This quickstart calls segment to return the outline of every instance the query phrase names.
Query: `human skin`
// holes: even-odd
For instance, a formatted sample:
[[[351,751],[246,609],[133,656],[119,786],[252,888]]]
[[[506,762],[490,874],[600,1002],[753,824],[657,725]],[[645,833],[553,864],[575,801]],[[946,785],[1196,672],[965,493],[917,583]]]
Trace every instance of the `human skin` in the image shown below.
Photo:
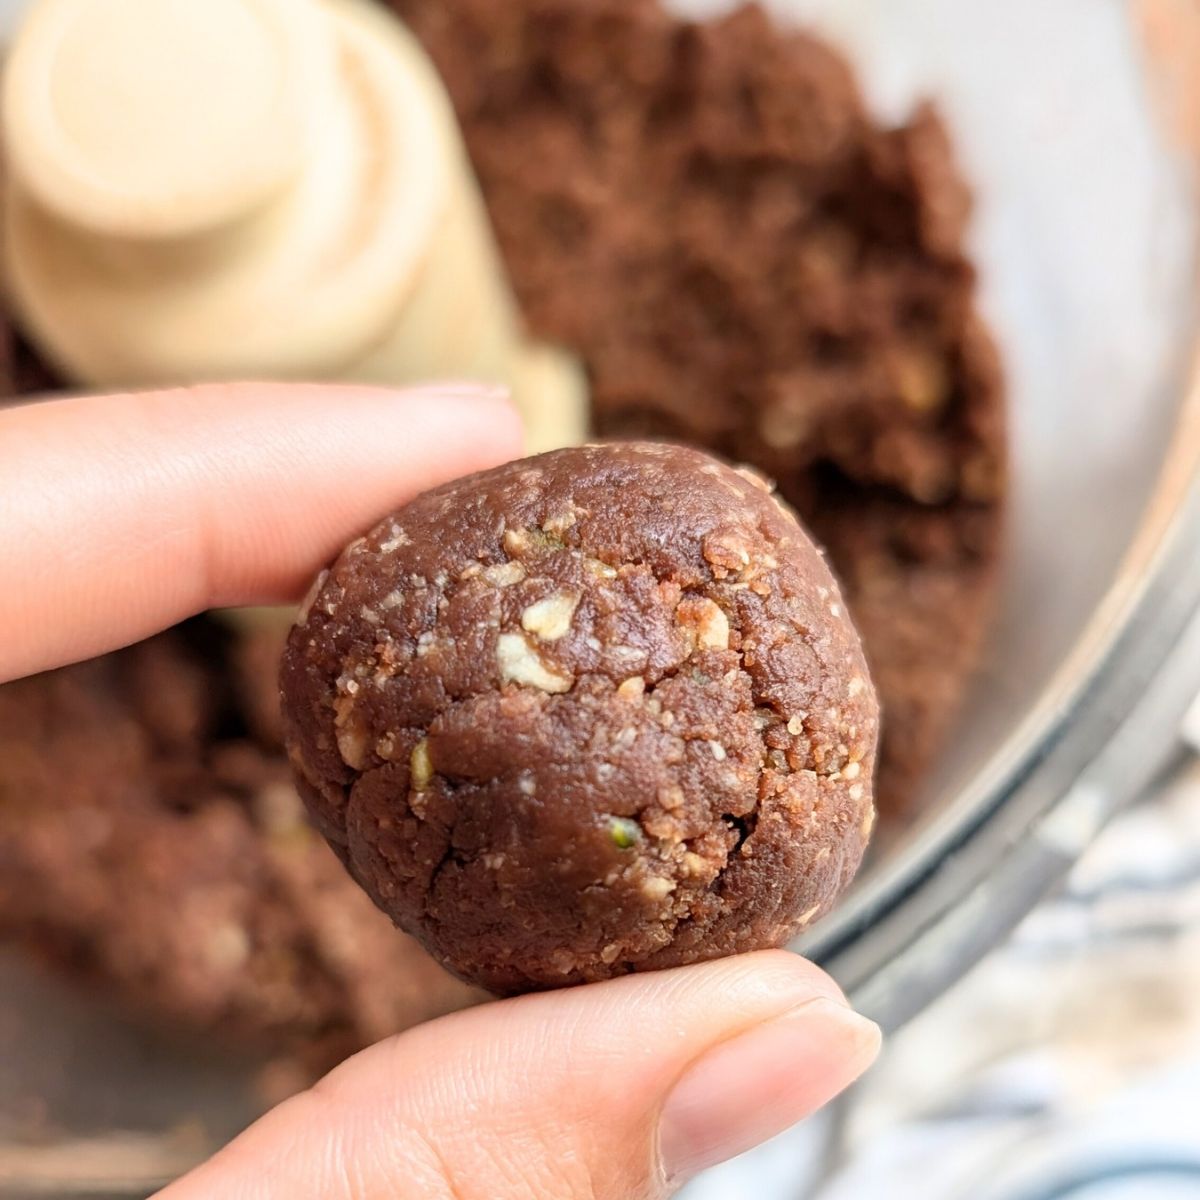
[[[483,1006],[426,1024],[366,1050],[268,1114],[218,1155],[160,1193],[165,1200],[220,1196],[235,1200],[361,1200],[438,1197],[472,1200],[662,1197],[701,1169],[752,1147],[814,1111],[864,1071],[878,1051],[878,1030],[851,1010],[832,981],[812,965],[784,952],[768,952]],[[146,394],[47,401],[0,411],[0,552],[8,586],[0,591],[0,679],[15,678],[122,646],[210,607],[295,601],[308,581],[350,538],[422,489],[519,454],[518,421],[501,396],[460,384],[401,391],[240,384]]]

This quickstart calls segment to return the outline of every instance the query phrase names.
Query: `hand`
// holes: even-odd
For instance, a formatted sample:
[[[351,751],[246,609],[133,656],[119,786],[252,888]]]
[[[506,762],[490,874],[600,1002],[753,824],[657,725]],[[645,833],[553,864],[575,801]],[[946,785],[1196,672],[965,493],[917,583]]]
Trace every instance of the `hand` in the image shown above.
[[[268,384],[59,400],[0,410],[0,554],[6,586],[0,590],[0,681],[81,659],[133,642],[207,608],[298,600],[317,572],[357,533],[425,488],[520,454],[519,421],[500,393],[454,384],[400,394],[373,389]]]
[[[219,1154],[161,1193],[161,1200],[396,1200],[561,1200],[664,1197],[697,1171],[751,1147],[811,1113],[857,1078],[878,1052],[878,1030],[849,1009],[830,978],[794,955],[771,952],[487,1005],[427,1024],[366,1050],[260,1120]],[[461,386],[395,393],[356,389],[257,385],[48,402],[0,412],[0,552],[8,585],[0,591],[0,679],[51,667],[128,643],[210,607],[296,600],[311,578],[355,534],[423,488],[519,454],[517,419],[500,397]]]

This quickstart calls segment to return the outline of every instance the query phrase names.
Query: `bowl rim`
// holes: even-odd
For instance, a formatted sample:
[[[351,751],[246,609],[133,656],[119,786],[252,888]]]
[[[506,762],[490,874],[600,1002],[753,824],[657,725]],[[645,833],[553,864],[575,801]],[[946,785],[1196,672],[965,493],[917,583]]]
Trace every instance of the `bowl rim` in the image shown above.
[[[933,821],[793,948],[828,968],[856,1002],[887,1028],[895,1028],[926,1006],[1008,933],[1066,872],[1108,818],[1133,799],[1180,745],[1179,726],[1200,690],[1200,488],[1200,336],[1188,347],[1180,402],[1162,467],[1133,539],[1104,597],[1034,705],[974,777]],[[1196,653],[1181,651],[1195,641]]]

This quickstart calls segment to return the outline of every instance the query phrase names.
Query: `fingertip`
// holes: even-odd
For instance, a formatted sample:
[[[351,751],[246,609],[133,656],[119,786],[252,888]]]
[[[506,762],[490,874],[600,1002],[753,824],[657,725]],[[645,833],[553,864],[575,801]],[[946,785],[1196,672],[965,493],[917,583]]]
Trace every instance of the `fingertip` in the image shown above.
[[[877,1027],[852,1012],[824,971],[789,953],[771,951],[502,1001],[455,1013],[388,1040],[350,1059],[314,1088],[267,1117],[179,1193],[179,1197],[212,1194],[212,1185],[271,1167],[290,1196],[348,1196],[338,1183],[352,1169],[364,1182],[354,1195],[376,1194],[430,1166],[449,1195],[461,1180],[489,1179],[494,1197],[661,1196],[696,1172],[767,1139],[828,1101],[868,1068],[880,1045]]]
[[[2,468],[16,517],[1,533],[6,562],[15,563],[24,586],[0,599],[0,625],[16,633],[0,658],[0,676],[8,677],[55,666],[136,640],[205,608],[280,603],[302,594],[314,574],[352,538],[423,490],[521,455],[521,422],[504,389],[462,382],[399,389],[333,384],[251,383],[205,384],[167,391],[51,400],[3,415]],[[65,559],[59,548],[69,532],[73,553]]]
[[[601,984],[524,998],[529,1001],[544,1001],[557,995],[585,1004],[608,1003],[626,1005],[633,1003],[669,1007],[718,1005],[727,1014],[745,1013],[757,1015],[770,1010],[779,1011],[821,996],[844,1006],[847,1000],[836,982],[816,964],[782,948],[741,954],[673,969],[630,974]]]
[[[526,435],[521,415],[508,388],[500,385],[471,385],[464,391],[456,393],[460,403],[468,407],[467,417],[470,424],[479,429],[485,453],[498,464],[523,456]]]
[[[843,1006],[847,1005],[845,995],[834,979],[814,962],[794,952],[783,949],[770,949],[746,953],[699,965],[704,969],[711,970],[722,991],[742,992],[757,1001],[773,996],[824,997]]]
[[[843,1004],[821,995],[773,1019],[755,1025],[713,1045],[690,1064],[668,1094],[660,1117],[658,1146],[662,1175],[675,1184],[760,1144],[807,1117],[841,1093],[865,1072],[877,1056],[881,1038],[878,1027]]]
[[[374,398],[390,407],[390,420],[399,422],[407,442],[428,447],[430,455],[440,458],[452,453],[459,475],[493,466],[523,456],[525,433],[521,416],[507,387],[483,383],[450,381],[425,384],[397,390],[379,391]]]

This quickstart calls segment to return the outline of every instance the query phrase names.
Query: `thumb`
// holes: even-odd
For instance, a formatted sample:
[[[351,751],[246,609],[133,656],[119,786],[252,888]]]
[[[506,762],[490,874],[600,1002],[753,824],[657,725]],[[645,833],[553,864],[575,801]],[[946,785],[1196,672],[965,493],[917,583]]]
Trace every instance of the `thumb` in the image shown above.
[[[879,1044],[878,1030],[848,1008],[832,981],[812,965],[784,952],[764,953],[496,1003],[443,1018],[366,1050],[262,1119],[222,1152],[160,1194],[159,1200],[194,1200],[218,1195],[234,1200],[376,1200],[413,1197],[461,1200],[561,1200],[666,1196],[694,1173],[758,1144],[811,1113],[847,1086],[872,1062]]]

